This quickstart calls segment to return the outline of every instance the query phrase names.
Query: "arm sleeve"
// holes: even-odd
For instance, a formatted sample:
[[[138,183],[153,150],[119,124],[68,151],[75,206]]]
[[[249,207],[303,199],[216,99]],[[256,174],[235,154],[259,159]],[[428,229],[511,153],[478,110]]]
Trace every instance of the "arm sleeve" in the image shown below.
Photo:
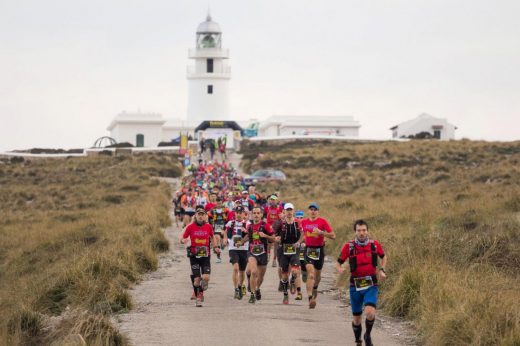
[[[323,219],[324,222],[323,223],[324,230],[328,233],[331,233],[332,231],[332,229],[330,225],[327,220]]]
[[[338,263],[343,264],[349,257],[349,249],[350,247],[348,243],[345,243],[342,248],[340,254],[340,255],[338,258]]]
[[[380,258],[383,258],[385,255],[384,251],[381,244],[379,242],[375,242],[376,248],[376,252]]]

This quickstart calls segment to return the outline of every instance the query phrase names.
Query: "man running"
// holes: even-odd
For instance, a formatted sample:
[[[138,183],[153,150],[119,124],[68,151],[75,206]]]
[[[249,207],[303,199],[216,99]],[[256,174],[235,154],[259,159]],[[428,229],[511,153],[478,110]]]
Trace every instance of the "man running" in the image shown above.
[[[264,217],[266,218],[266,222],[272,227],[273,224],[280,219],[280,214],[282,213],[283,209],[281,205],[279,205],[278,198],[274,193],[268,199],[268,205],[264,209]],[[273,256],[272,266],[276,268],[277,257],[276,244],[270,243],[268,247],[268,260],[272,251],[273,247],[275,250]]]
[[[309,308],[314,309],[317,302],[318,287],[321,280],[321,271],[323,267],[325,254],[324,248],[325,238],[335,239],[335,234],[326,219],[319,217],[319,206],[315,203],[309,204],[309,218],[303,219],[302,222],[303,233],[299,243],[305,242],[305,257],[307,276],[306,286],[309,302]]]
[[[228,217],[228,211],[223,205],[221,197],[217,197],[216,202],[216,206],[211,209],[208,213],[209,220],[214,230],[216,242],[215,246],[221,246],[222,244],[221,242],[223,238],[224,234],[224,230]],[[216,263],[221,263],[220,253],[218,253]]]
[[[344,244],[341,250],[336,267],[339,273],[343,272],[342,264],[348,259],[351,273],[350,282],[350,299],[353,317],[352,327],[354,332],[356,345],[362,345],[361,337],[362,331],[362,314],[364,309],[366,318],[365,323],[366,331],[363,337],[366,346],[372,346],[371,335],[371,331],[375,320],[378,292],[378,281],[382,281],[386,278],[385,267],[387,263],[387,258],[380,243],[375,240],[369,239],[368,232],[368,226],[366,222],[362,220],[358,220],[354,222],[355,239]],[[378,271],[378,257],[382,259],[381,264]]]
[[[299,249],[302,230],[300,225],[294,218],[294,207],[292,203],[287,203],[284,205],[285,215],[285,219],[280,223],[276,223],[276,229],[274,230],[276,235],[276,241],[279,245],[278,250],[278,256],[282,273],[282,277],[281,279],[283,291],[283,304],[285,305],[289,304],[289,296],[288,291],[289,281],[289,266],[291,270],[292,280],[296,280],[300,270]],[[298,292],[297,300],[301,300],[301,287]],[[291,281],[292,285],[294,285],[294,281]],[[292,291],[293,295],[296,292]]]
[[[268,241],[274,241],[274,234],[270,226],[262,220],[263,214],[261,207],[255,206],[252,210],[253,223],[249,224],[247,228],[247,234],[242,240],[238,242],[239,246],[240,246],[249,240],[248,265],[251,275],[251,294],[249,302],[254,304],[257,300],[261,300],[261,293],[260,288],[266,271],[266,267],[268,263],[267,254],[267,249]]]
[[[189,224],[185,229],[180,238],[180,242],[185,245],[189,237],[190,245],[187,252],[190,259],[190,264],[192,271],[191,280],[192,278],[193,291],[196,298],[196,306],[201,308],[203,299],[203,291],[207,289],[210,278],[211,269],[210,254],[210,244],[213,244],[213,248],[216,253],[220,255],[220,248],[217,246],[212,227],[207,222],[207,213],[201,205],[196,206],[195,221]]]
[[[246,228],[248,224],[246,210],[241,206],[237,206],[235,209],[235,219],[226,223],[226,231],[224,234],[224,245],[228,244],[229,248],[229,254],[230,262],[233,266],[232,279],[235,290],[234,298],[241,300],[246,293],[246,289],[244,285],[245,272],[248,260],[247,258],[247,254],[249,243],[246,242],[239,247],[237,243],[247,234]]]

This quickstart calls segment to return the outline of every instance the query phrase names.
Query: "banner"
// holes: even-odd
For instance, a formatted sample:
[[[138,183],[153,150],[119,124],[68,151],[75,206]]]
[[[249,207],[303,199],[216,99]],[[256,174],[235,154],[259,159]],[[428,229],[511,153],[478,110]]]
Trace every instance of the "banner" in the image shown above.
[[[179,153],[181,155],[185,155],[187,152],[188,154],[188,138],[187,133],[183,134],[181,132],[180,144]]]

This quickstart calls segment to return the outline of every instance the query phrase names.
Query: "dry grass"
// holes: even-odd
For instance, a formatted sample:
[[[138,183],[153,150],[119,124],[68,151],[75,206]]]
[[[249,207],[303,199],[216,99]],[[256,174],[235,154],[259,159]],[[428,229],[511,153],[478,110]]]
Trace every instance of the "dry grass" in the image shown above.
[[[280,185],[272,184],[258,188],[270,192],[280,188],[283,200],[295,203],[297,208],[305,209],[310,201],[317,201],[322,207],[322,214],[330,220],[338,236],[337,240],[328,244],[328,253],[335,257],[344,241],[353,237],[352,222],[360,217],[368,221],[371,234],[382,242],[389,255],[389,278],[382,288],[382,306],[389,313],[415,321],[423,343],[429,345],[520,345],[520,266],[520,142],[496,143],[461,141],[446,142],[430,141],[359,143],[342,143],[310,142],[285,145],[252,144],[243,148],[245,169],[272,167],[281,168],[288,176],[287,184]]]
[[[151,177],[158,175],[179,176],[182,171],[175,159],[164,155],[144,155],[136,157],[107,157],[56,159],[26,161],[18,160],[3,160],[0,164],[0,259],[0,344],[68,344],[71,336],[79,334],[91,345],[125,344],[125,339],[109,321],[109,314],[132,308],[132,302],[126,290],[146,271],[156,269],[158,252],[167,250],[169,245],[161,229],[170,224],[169,214],[170,196],[169,186]]]

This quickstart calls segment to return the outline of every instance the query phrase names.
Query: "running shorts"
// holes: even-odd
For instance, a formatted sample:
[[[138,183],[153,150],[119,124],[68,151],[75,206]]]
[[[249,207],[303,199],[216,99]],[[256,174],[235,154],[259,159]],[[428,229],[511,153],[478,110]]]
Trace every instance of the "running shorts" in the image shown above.
[[[363,306],[371,306],[376,308],[377,304],[378,292],[378,286],[374,285],[365,290],[360,291],[356,291],[356,288],[353,286],[350,287],[350,300],[351,304],[352,312],[354,316],[361,316],[363,311]]]
[[[200,277],[202,273],[203,274],[208,274],[208,276],[211,272],[211,266],[210,257],[208,256],[209,257],[204,257],[198,258],[194,257],[190,257],[190,264],[193,276],[196,277]]]
[[[247,255],[248,259],[251,257],[255,258],[258,266],[266,266],[268,263],[268,257],[267,252],[266,252],[261,255],[256,256],[254,255],[249,251],[247,251]]]
[[[325,254],[324,247],[312,247],[306,246],[304,252],[305,250],[305,260],[306,264],[310,264],[313,265],[316,270],[322,270],[324,264],[324,260]],[[312,259],[308,256],[309,254],[308,249],[320,249],[320,256],[316,259]]]
[[[248,250],[229,250],[230,263],[234,264],[238,263],[239,267],[239,271],[245,271],[247,264],[248,258],[247,254]]]
[[[300,266],[300,264],[299,253],[294,254],[290,255],[284,255],[283,252],[283,248],[281,245],[277,250],[278,261],[283,273],[288,273],[289,271],[289,267],[292,266]]]

